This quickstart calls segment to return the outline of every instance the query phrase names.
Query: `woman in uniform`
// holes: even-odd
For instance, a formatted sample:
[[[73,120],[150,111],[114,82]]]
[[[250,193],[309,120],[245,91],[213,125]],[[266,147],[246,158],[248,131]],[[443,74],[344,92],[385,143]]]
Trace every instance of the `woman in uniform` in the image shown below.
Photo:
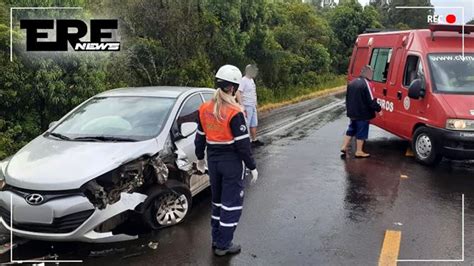
[[[195,140],[196,154],[198,159],[197,168],[200,172],[204,172],[206,163],[204,159],[206,146],[207,148],[207,161],[212,193],[212,214],[211,218],[212,236],[212,245],[215,255],[219,256],[240,253],[241,247],[231,241],[242,211],[244,191],[243,181],[245,173],[245,168],[250,168],[252,176],[252,184],[258,179],[256,165],[251,153],[249,135],[244,116],[240,107],[235,100],[234,94],[239,85],[242,75],[241,71],[237,67],[230,65],[223,65],[216,74],[216,80],[217,90],[212,100],[205,103],[200,107],[198,129]]]

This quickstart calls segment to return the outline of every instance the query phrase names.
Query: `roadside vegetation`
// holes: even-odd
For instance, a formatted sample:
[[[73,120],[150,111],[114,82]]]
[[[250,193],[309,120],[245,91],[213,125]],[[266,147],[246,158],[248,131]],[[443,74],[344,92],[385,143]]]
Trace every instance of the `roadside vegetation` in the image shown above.
[[[335,7],[322,7],[321,0],[302,1],[292,0],[243,0],[239,1],[215,0],[124,0],[120,1],[108,0],[101,1],[85,0],[1,0],[0,5],[0,159],[10,155],[47,128],[49,123],[59,118],[76,105],[91,96],[105,90],[127,86],[171,85],[213,87],[213,75],[219,66],[227,63],[236,65],[242,69],[249,63],[257,64],[260,70],[257,82],[260,100],[263,105],[295,100],[325,88],[337,87],[345,83],[345,74],[355,38],[367,28],[417,28],[425,26],[425,21],[418,19],[428,14],[430,10],[417,10],[408,16],[393,8],[394,5],[430,5],[429,0],[393,0],[390,5],[384,5],[382,0],[364,8],[356,0],[341,0]],[[60,54],[25,53],[23,31],[19,29],[19,19],[52,17],[75,18],[119,18],[121,51],[117,53],[74,53]],[[14,10],[13,62],[10,62],[10,47],[9,14],[11,6],[74,6],[83,7],[83,11],[46,11]]]

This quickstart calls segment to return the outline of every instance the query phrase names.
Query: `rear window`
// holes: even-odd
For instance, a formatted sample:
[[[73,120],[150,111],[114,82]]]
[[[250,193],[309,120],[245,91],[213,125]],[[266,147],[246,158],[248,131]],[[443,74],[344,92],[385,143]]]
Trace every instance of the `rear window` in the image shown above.
[[[384,83],[386,83],[389,69],[392,52],[392,48],[374,48],[372,52],[372,54],[370,64],[374,70],[373,79],[373,81]]]

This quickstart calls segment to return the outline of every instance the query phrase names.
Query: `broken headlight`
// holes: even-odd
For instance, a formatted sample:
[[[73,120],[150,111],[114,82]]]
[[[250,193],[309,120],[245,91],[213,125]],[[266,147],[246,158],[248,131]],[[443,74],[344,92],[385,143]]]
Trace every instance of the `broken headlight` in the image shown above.
[[[121,193],[131,193],[143,186],[145,182],[162,184],[167,181],[168,173],[168,169],[158,156],[154,156],[147,158],[141,158],[123,165],[86,183],[83,187],[84,193],[93,204],[100,209],[104,209],[109,204],[113,204],[120,200]]]
[[[5,160],[0,162],[0,192],[4,188],[6,184],[5,177],[6,167],[8,163],[9,162]]]

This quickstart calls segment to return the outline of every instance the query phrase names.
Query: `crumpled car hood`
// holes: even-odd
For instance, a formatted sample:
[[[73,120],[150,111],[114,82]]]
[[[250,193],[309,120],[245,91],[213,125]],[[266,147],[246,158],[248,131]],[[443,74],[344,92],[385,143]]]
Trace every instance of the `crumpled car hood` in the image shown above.
[[[160,150],[158,144],[155,139],[138,142],[89,142],[67,141],[52,139],[43,136],[39,136],[24,147],[12,157],[7,166],[5,175],[7,184],[17,187],[32,190],[62,190],[77,189],[85,183],[107,172],[116,168],[125,162],[127,162],[146,154],[151,155],[155,154]]]

